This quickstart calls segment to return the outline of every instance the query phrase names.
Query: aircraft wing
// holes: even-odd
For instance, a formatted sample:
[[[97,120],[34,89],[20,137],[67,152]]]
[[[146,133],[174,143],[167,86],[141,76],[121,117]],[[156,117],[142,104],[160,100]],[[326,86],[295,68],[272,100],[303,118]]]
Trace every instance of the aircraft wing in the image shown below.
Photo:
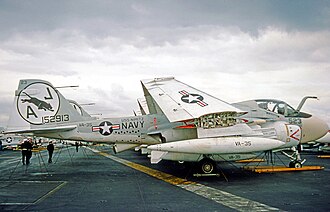
[[[156,111],[160,109],[163,114],[168,118],[170,122],[175,122],[189,120],[201,117],[202,116],[208,114],[223,112],[232,112],[243,113],[245,112],[217,98],[206,93],[181,82],[172,77],[168,78],[160,78],[141,80],[143,88],[147,101],[153,101],[153,104]],[[151,104],[148,102],[148,106]]]
[[[31,133],[38,134],[47,133],[58,132],[69,131],[74,129],[78,126],[74,125],[71,125],[67,126],[62,126],[38,128],[20,129],[14,129],[3,132],[4,134],[19,133]]]

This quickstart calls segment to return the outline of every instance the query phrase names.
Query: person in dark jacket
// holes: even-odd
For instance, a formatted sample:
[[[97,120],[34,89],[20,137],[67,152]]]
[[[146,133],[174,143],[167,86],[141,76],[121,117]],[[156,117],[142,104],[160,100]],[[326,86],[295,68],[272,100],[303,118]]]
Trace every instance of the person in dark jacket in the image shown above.
[[[49,155],[48,163],[52,163],[52,157],[54,149],[54,146],[51,140],[47,146],[47,148]]]
[[[76,148],[76,152],[78,152],[79,144],[76,140],[75,144]]]
[[[28,139],[24,139],[24,140],[21,146],[22,150],[22,162],[24,166],[26,161],[26,165],[29,165],[30,163],[30,159],[32,156],[32,148],[33,148],[32,144]]]

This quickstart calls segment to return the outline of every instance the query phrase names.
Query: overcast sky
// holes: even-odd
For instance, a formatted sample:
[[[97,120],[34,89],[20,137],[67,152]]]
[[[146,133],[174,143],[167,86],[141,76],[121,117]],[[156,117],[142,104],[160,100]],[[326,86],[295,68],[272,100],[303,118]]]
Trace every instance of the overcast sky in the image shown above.
[[[60,0],[0,0],[0,125],[6,125],[19,79],[28,78],[37,78],[50,81],[54,86],[79,85],[78,89],[61,89],[63,95],[80,103],[96,103],[95,107],[86,105],[85,109],[92,114],[102,113],[104,117],[133,116],[133,111],[138,109],[136,99],[143,96],[140,79],[171,76],[230,103],[259,98],[270,98],[284,100],[295,108],[303,96],[309,95],[318,96],[320,100],[308,100],[302,110],[317,115],[330,123],[329,107],[330,103],[330,1],[306,0],[277,1],[255,0],[246,1],[226,0],[168,0],[158,1]]]

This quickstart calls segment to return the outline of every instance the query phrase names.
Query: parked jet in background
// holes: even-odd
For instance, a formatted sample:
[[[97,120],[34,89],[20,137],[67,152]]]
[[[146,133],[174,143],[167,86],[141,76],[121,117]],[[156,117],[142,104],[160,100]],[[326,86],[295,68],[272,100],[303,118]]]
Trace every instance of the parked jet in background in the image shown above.
[[[316,140],[315,139],[315,143],[317,143],[323,145],[319,150],[324,151],[330,151],[330,129],[327,134],[321,138]]]
[[[316,140],[316,142],[323,143],[329,143],[330,145],[330,130],[329,130],[326,135],[321,138]]]
[[[0,134],[0,140],[2,144],[2,149],[13,149],[17,147],[17,146],[21,144],[24,138],[23,136],[20,136],[12,134],[4,135],[5,134]]]

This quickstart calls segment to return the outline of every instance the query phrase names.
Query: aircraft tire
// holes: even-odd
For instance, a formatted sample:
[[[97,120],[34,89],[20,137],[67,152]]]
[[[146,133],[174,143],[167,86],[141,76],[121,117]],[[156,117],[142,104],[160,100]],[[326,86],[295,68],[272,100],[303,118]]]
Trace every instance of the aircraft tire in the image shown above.
[[[289,167],[292,168],[302,168],[302,166],[301,162],[297,161],[292,161],[289,163]]]
[[[289,163],[289,168],[294,168],[294,163],[295,162],[291,161]]]
[[[210,174],[215,172],[216,166],[215,162],[213,160],[206,158],[202,159],[199,163],[200,167],[200,171],[201,170],[203,174]]]

